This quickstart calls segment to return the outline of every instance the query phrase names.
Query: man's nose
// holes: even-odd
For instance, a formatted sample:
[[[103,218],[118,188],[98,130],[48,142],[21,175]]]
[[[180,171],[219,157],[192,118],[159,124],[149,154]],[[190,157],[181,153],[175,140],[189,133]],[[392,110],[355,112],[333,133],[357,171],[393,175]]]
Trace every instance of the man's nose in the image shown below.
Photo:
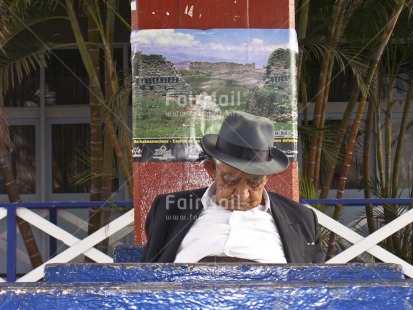
[[[240,183],[236,188],[236,196],[237,196],[241,199],[245,199],[249,197],[249,188],[247,184]]]

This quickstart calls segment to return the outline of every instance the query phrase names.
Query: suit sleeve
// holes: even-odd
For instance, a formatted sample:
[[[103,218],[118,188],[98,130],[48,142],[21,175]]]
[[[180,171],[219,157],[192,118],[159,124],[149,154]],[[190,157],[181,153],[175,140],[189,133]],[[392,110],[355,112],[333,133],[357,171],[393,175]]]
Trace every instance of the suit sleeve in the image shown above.
[[[315,237],[314,239],[315,241],[316,250],[313,257],[313,263],[324,263],[325,261],[325,254],[323,250],[322,249],[322,244],[321,235],[320,231],[317,217],[314,211],[310,209],[311,212],[313,216],[314,225],[315,229],[314,233]]]
[[[316,213],[312,210],[304,205],[290,199],[277,193],[269,193],[270,197],[273,214],[283,245],[288,263],[324,263],[324,253],[321,246],[321,236]]]
[[[158,195],[154,200],[152,204],[146,219],[145,226],[145,231],[147,235],[148,239],[152,233],[153,228],[154,224],[155,215],[156,211],[156,206],[161,198],[161,195]]]
[[[155,240],[156,236],[154,236],[155,232],[155,222],[156,216],[157,206],[160,200],[162,199],[163,195],[158,195],[154,200],[148,213],[145,224],[145,230],[147,237],[147,242],[145,246],[145,248],[141,258],[141,262],[148,262],[152,260],[152,258],[148,257],[151,249]]]

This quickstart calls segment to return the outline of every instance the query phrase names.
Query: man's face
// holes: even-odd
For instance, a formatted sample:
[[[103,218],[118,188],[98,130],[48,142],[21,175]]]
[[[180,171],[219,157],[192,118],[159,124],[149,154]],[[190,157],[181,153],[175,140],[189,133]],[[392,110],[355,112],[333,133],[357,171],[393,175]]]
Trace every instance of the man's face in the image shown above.
[[[267,176],[260,176],[248,174],[223,163],[216,164],[216,166],[214,178],[217,186],[216,195],[216,203],[225,209],[230,210],[236,210],[245,211],[258,206],[263,200],[263,190],[268,178]]]

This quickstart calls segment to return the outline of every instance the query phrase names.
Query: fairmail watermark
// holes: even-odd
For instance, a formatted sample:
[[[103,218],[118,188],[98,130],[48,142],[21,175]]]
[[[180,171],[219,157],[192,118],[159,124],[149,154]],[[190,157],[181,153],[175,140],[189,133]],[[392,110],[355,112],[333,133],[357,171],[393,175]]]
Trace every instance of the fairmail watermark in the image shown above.
[[[223,107],[230,107],[241,106],[242,100],[244,96],[244,92],[238,91],[232,91],[228,94],[221,94],[219,95],[214,91],[210,93],[204,92],[198,95],[194,95],[191,91],[189,95],[183,94],[177,94],[172,91],[168,91],[166,95],[166,106],[170,106],[172,103],[177,104],[182,107],[185,107],[189,105],[197,106],[203,109],[208,110],[217,110]]]
[[[165,216],[167,221],[184,221],[197,220],[201,215],[203,219],[207,219],[213,221],[221,221],[224,215],[222,214],[203,214],[199,213],[195,214],[190,213],[192,214],[175,214],[171,215],[171,214]]]
[[[167,194],[165,198],[166,198],[166,210],[169,210],[173,208],[175,209],[182,210],[201,210],[203,209],[203,205],[201,199],[201,197],[199,197],[191,193],[190,193],[188,197],[183,197],[177,198],[175,194]]]
[[[202,198],[191,193],[187,196],[183,197],[178,196],[178,197],[174,194],[168,194],[165,196],[166,210],[172,212],[165,215],[167,220],[196,220],[200,215],[205,206],[203,205]],[[222,208],[222,212],[209,214],[202,214],[202,216],[212,216],[217,220],[222,218],[222,216],[226,216],[225,209],[227,208]],[[224,198],[219,201],[215,202],[218,205],[223,206],[228,205],[230,201]],[[229,211],[245,211],[243,208],[235,206],[235,207],[232,206]]]

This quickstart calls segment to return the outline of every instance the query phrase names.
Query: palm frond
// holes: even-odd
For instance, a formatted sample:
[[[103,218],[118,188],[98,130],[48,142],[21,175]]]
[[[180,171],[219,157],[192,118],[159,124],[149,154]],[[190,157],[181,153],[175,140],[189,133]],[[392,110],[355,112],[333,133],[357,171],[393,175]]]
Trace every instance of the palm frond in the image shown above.
[[[42,1],[38,0],[34,1],[21,1],[4,1],[0,2],[0,10],[2,13],[0,20],[0,96],[4,95],[10,87],[13,87],[34,70],[46,66],[46,61],[50,51],[48,44],[34,32],[32,27],[37,24],[42,23],[48,18],[54,8],[53,1]]]
[[[42,67],[46,67],[46,62],[50,52],[50,50],[37,40],[31,36],[21,35],[13,40],[9,41],[7,45],[3,47],[0,51],[0,95],[4,95],[10,87],[12,88],[24,78],[24,76],[29,76],[32,71]]]
[[[24,5],[19,4],[22,1],[11,1],[11,3],[4,4],[4,1],[0,6],[0,11],[3,15],[0,19],[0,36],[2,44],[7,44],[8,40],[12,39],[20,33],[25,31],[34,34],[32,27],[37,24],[46,22],[47,20],[54,11],[56,6],[55,1],[39,0],[34,1],[26,0]]]
[[[338,159],[336,153],[337,145],[337,127],[333,126],[327,126],[323,128],[315,128],[309,124],[308,126],[302,125],[298,125],[298,131],[301,143],[304,147],[309,144],[312,136],[317,135],[315,136],[322,135],[323,137],[323,146],[321,150],[322,152],[322,157],[325,161],[324,166],[332,162],[336,161],[341,162],[344,158],[342,153],[338,153]]]

